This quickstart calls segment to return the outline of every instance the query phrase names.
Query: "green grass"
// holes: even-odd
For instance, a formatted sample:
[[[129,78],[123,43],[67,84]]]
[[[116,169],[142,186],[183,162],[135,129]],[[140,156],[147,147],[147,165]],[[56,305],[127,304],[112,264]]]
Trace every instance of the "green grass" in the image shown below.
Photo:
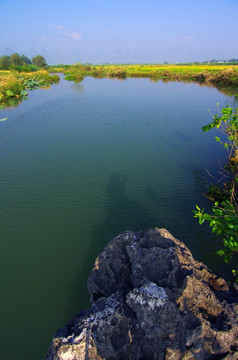
[[[183,64],[173,65],[168,64],[164,65],[158,64],[124,64],[91,65],[84,65],[78,63],[74,65],[62,65],[51,67],[47,66],[47,71],[43,70],[32,72],[0,71],[0,103],[15,98],[20,98],[26,94],[25,90],[48,85],[59,80],[58,75],[50,75],[49,72],[61,72],[65,74],[65,79],[72,81],[78,82],[82,81],[85,76],[91,76],[99,78],[106,77],[124,79],[128,77],[144,77],[149,78],[154,81],[162,80],[163,81],[191,81],[208,86],[216,86],[221,91],[227,94],[233,95],[238,92],[238,65],[219,64]]]
[[[220,65],[214,64],[198,64],[170,65],[148,64],[141,64],[125,65],[121,64],[113,65],[96,65],[94,66],[78,64],[65,67],[65,70],[62,66],[60,70],[65,73],[66,79],[80,82],[85,76],[102,77],[115,77],[119,78],[134,77],[147,77],[156,80],[191,81],[213,85],[233,86],[238,87],[238,65],[232,65],[224,64]]]
[[[14,71],[0,71],[0,103],[2,107],[8,104],[13,104],[15,100],[19,99],[27,95],[27,90],[49,85],[55,82],[59,81],[59,77],[56,75],[51,75],[45,70],[38,70],[40,71],[26,73],[22,72],[21,73]]]

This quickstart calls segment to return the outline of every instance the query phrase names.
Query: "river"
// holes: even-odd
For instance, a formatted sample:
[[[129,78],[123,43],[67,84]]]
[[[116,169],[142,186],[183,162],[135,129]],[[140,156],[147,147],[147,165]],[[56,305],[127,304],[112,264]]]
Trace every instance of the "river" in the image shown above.
[[[9,120],[0,123],[0,156],[1,160],[0,193],[1,243],[0,260],[1,291],[0,306],[1,311],[0,334],[2,344],[1,358],[9,360],[39,360],[43,359],[55,331],[81,309],[89,307],[89,297],[86,285],[88,275],[96,256],[110,239],[126,229],[137,231],[151,227],[165,227],[190,248],[195,258],[204,262],[218,274],[229,277],[226,267],[215,253],[221,241],[212,235],[208,227],[199,225],[192,212],[197,204],[209,211],[212,206],[203,194],[212,179],[209,173],[217,177],[219,162],[224,163],[226,155],[222,148],[214,139],[214,133],[202,133],[201,128],[212,120],[209,110],[214,114],[218,112],[217,104],[234,106],[234,99],[214,89],[192,83],[152,81],[148,79],[96,79],[87,77],[79,85],[62,79],[59,84],[52,85],[50,89],[41,89],[30,92],[29,98],[14,108],[2,110],[0,116]]]

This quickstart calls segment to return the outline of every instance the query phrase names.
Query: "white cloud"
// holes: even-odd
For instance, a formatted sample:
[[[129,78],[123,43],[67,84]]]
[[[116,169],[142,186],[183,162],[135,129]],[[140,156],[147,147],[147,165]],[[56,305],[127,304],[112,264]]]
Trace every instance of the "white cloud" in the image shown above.
[[[52,28],[58,30],[61,35],[68,37],[74,40],[79,41],[81,40],[81,35],[79,33],[72,31],[74,32],[70,32],[62,25],[55,25],[51,24],[47,26],[50,28]]]

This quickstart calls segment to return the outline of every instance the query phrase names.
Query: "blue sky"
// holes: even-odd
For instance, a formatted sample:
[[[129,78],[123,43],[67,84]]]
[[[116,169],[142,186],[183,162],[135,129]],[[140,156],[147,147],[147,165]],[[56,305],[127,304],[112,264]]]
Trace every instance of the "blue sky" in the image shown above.
[[[90,0],[86,1],[78,0],[41,0],[37,1],[23,0],[0,0],[0,55],[10,52],[17,52],[31,57],[37,54],[43,54],[49,64],[87,62],[94,63],[110,62],[118,63],[134,62],[141,63],[205,61],[213,58],[224,59],[238,58],[238,0],[202,0],[198,1],[188,0],[137,0],[117,0]]]

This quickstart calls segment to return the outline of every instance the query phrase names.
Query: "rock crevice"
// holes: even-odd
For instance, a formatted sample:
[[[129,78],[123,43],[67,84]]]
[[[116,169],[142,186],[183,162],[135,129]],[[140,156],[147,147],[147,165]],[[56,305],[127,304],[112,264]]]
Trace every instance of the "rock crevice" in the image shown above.
[[[119,235],[109,242],[97,259],[88,280],[88,288],[92,304],[91,309],[81,312],[73,317],[66,326],[57,331],[45,359],[50,360],[99,360],[103,359],[110,360],[167,360],[238,359],[238,286],[227,284],[224,279],[218,277],[202,263],[194,260],[190,251],[183,243],[173,237],[167,230],[154,228],[145,232],[135,233],[127,231]]]

